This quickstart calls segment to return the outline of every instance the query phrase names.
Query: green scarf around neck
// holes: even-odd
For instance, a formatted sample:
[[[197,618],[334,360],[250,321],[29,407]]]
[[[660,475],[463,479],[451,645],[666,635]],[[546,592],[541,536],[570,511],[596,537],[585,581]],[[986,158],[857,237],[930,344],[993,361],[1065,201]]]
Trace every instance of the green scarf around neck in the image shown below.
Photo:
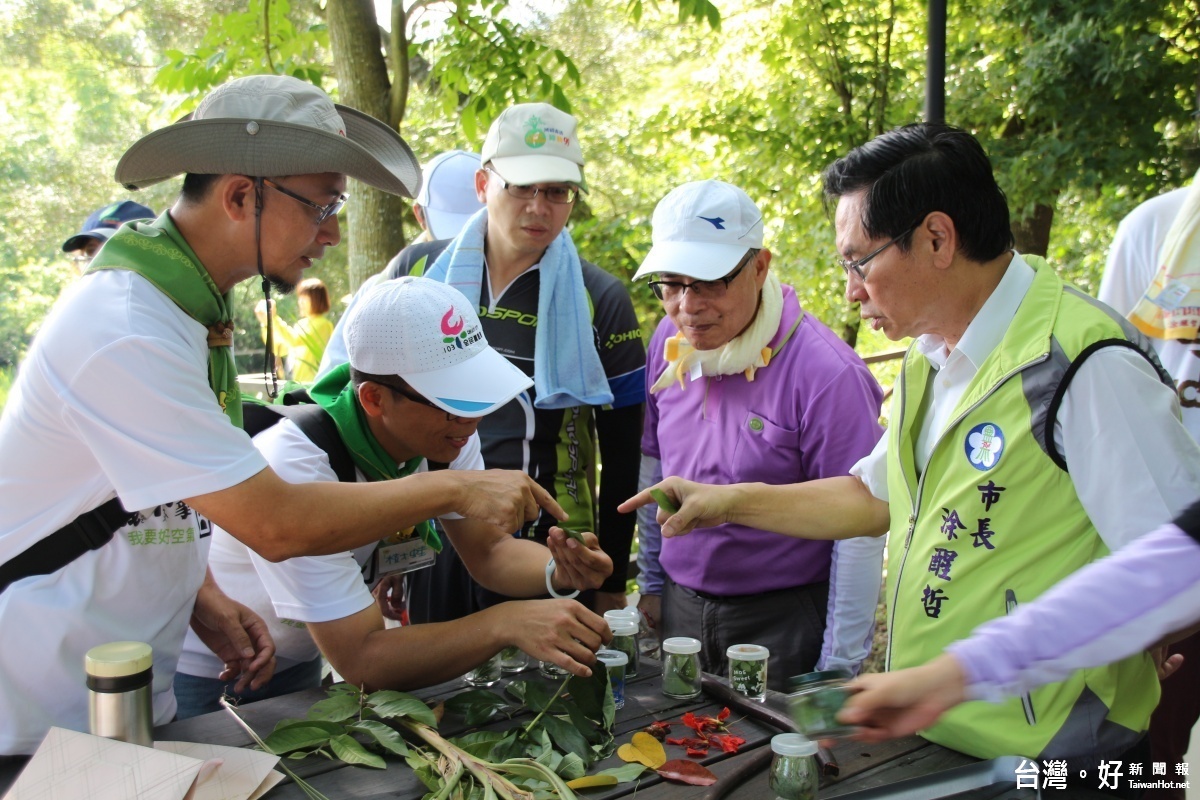
[[[209,330],[209,383],[223,411],[235,426],[242,427],[242,404],[233,352],[233,331],[231,298],[229,294],[222,295],[209,274],[165,211],[159,218],[151,222],[128,223],[112,236],[93,260],[87,272],[111,269],[122,269],[136,272],[166,295],[191,317]]]
[[[350,365],[346,363],[332,369],[309,388],[309,396],[333,418],[341,438],[356,465],[370,481],[390,480],[413,474],[425,459],[421,456],[417,456],[400,465],[383,448],[370,430],[350,377]],[[416,531],[422,540],[436,552],[441,552],[442,546],[439,534],[427,520],[416,526]]]

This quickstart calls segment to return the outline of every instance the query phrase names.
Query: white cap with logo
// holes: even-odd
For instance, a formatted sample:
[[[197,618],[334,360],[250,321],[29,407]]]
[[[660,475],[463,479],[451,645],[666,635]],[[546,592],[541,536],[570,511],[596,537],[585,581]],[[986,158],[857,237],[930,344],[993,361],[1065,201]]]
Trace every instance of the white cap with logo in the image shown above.
[[[351,311],[343,327],[350,365],[358,371],[379,376],[399,376],[418,393],[448,413],[466,417],[483,417],[533,385],[532,380],[487,344],[478,316],[465,296],[451,286],[423,277],[408,276],[375,285]]]
[[[475,190],[475,174],[481,166],[480,156],[458,149],[437,154],[423,169],[423,182],[415,201],[424,211],[425,219],[431,235],[435,239],[454,238],[472,215],[485,206],[479,200]]]
[[[733,270],[750,249],[763,248],[763,224],[761,212],[745,192],[730,184],[714,179],[683,184],[666,195],[655,208],[652,219],[652,248],[634,276],[634,280],[653,274],[669,273],[707,281],[723,277]]]
[[[576,132],[576,121],[574,117],[546,103],[528,103],[511,106],[496,118],[489,129],[481,153],[483,164],[489,164],[507,182],[518,185],[561,182],[573,184],[586,191],[582,170],[584,160]]]

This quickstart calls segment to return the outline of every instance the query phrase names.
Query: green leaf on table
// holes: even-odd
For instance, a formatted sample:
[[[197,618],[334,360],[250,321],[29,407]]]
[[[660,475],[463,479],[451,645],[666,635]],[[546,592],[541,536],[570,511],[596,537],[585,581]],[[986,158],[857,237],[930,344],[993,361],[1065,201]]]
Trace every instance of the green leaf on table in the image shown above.
[[[573,780],[581,777],[585,775],[587,771],[587,763],[572,752],[561,758],[560,763],[554,768],[555,772],[562,778],[567,781]]]
[[[615,777],[619,783],[623,783],[630,782],[640,777],[647,768],[643,765],[639,763],[630,763],[617,767],[609,768],[595,773],[598,775],[610,775]]]
[[[492,752],[498,742],[505,738],[506,733],[501,731],[476,731],[449,740],[454,744],[473,756],[488,761],[493,760]]]
[[[485,689],[478,689],[460,693],[445,701],[446,710],[462,715],[466,724],[471,727],[484,724],[500,716],[511,716],[511,706],[499,695]]]
[[[329,741],[331,733],[322,727],[300,723],[295,723],[285,728],[277,730],[262,740],[268,751],[275,755],[282,755],[297,750],[322,745]]]
[[[515,758],[527,756],[530,751],[530,745],[533,744],[521,728],[515,728],[507,733],[493,748],[491,756],[493,762],[500,762]]]
[[[592,756],[591,748],[584,736],[575,726],[555,716],[548,714],[541,718],[541,724],[549,735],[551,739],[560,750],[575,754],[585,761],[590,763]]]
[[[273,731],[276,732],[289,728],[300,726],[324,729],[328,734],[333,735],[344,732],[344,725],[341,723],[310,719],[285,719],[277,723]]]
[[[343,734],[330,739],[330,745],[335,755],[342,761],[349,764],[357,764],[379,769],[386,769],[386,762],[382,757],[366,750],[363,745],[348,734]]]
[[[392,690],[382,690],[370,694],[366,701],[376,715],[385,718],[405,718],[437,728],[437,720],[432,710],[421,700],[409,694]]]
[[[340,694],[315,703],[309,710],[307,717],[311,720],[338,722],[358,716],[360,706],[357,698],[347,694]]]
[[[409,750],[408,746],[401,736],[399,732],[383,723],[375,720],[364,720],[346,727],[351,731],[358,731],[366,734],[371,737],[374,741],[387,750],[397,755],[404,756],[408,754]]]
[[[550,707],[555,698],[556,687],[554,691],[541,683],[523,682],[523,686],[520,693],[520,698],[526,707],[535,712],[540,712]],[[507,688],[511,689],[516,684],[514,683]]]

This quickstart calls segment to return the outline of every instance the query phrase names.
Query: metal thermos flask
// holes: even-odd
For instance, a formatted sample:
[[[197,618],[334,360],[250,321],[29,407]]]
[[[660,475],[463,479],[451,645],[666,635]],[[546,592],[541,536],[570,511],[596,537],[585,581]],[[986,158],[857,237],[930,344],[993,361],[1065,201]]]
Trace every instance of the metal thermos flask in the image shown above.
[[[91,648],[85,656],[86,681],[88,690],[90,732],[94,735],[149,747],[153,746],[152,725],[152,649],[148,644],[137,642],[113,642]]]

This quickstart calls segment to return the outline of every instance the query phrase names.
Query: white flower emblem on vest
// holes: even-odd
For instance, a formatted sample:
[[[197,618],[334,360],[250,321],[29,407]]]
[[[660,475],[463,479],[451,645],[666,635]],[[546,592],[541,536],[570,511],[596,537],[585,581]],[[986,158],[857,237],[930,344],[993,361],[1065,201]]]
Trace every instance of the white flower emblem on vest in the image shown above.
[[[993,423],[981,423],[970,430],[966,438],[966,451],[969,462],[977,469],[983,471],[989,470],[999,461],[1004,445],[1004,436],[999,426]]]

